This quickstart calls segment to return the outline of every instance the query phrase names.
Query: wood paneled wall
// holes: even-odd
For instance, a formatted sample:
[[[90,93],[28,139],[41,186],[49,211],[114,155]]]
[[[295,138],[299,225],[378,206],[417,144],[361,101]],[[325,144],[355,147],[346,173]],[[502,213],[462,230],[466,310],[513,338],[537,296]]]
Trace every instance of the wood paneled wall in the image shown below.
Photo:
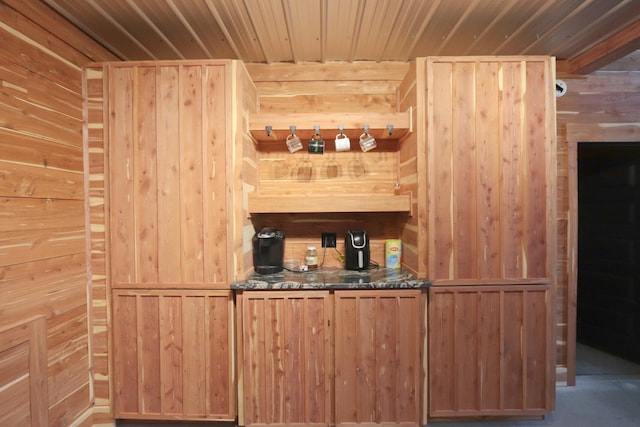
[[[282,114],[305,113],[317,113],[319,118],[323,113],[392,112],[401,111],[399,105],[399,87],[409,68],[409,63],[362,63],[301,64],[245,64],[259,93],[258,112]],[[285,148],[285,140],[257,147],[255,185],[266,194],[303,194],[308,191],[314,194],[382,193],[393,194],[398,168],[398,140],[378,141],[378,149],[365,153],[360,152],[357,141],[351,141],[352,151],[336,153],[333,147],[334,135],[326,135],[319,129],[328,146],[323,155],[309,154],[305,152],[289,153]],[[320,247],[320,236],[323,231],[338,233],[338,249],[342,251],[346,231],[350,229],[366,229],[370,235],[372,258],[384,266],[384,239],[397,238],[401,234],[397,218],[390,214],[343,214],[320,215],[308,214],[272,215],[268,214],[254,215],[252,224],[255,230],[269,225],[282,228],[288,236],[285,242],[285,258],[302,259],[307,245],[312,244]],[[336,253],[328,250],[324,266],[341,265]]]
[[[48,392],[43,403],[49,425],[91,424],[91,409],[94,397],[92,380],[91,339],[89,332],[90,314],[87,308],[89,286],[85,221],[84,172],[86,151],[83,145],[82,67],[89,62],[115,59],[93,41],[40,2],[5,0],[0,5],[0,328],[21,324],[36,315],[44,319],[43,341],[31,347],[36,358],[42,357],[47,365],[43,373]],[[10,370],[0,370],[0,390],[12,379]],[[21,411],[38,404],[33,394],[30,402],[20,402]],[[43,425],[42,418],[30,418],[30,425]],[[7,353],[3,351],[0,364],[4,364]]]
[[[576,291],[577,247],[570,245],[570,210],[569,201],[573,194],[569,184],[570,166],[575,159],[570,159],[568,125],[572,128],[574,133],[583,133],[596,126],[600,130],[593,136],[599,141],[628,141],[634,138],[629,133],[629,129],[637,129],[639,121],[638,111],[640,104],[640,71],[600,71],[587,76],[557,75],[568,84],[568,91],[563,97],[557,98],[558,172],[558,214],[557,218],[558,248],[558,258],[556,267],[557,281],[557,341],[558,381],[573,384],[575,380],[575,325]],[[607,69],[615,69],[615,63]],[[640,137],[636,137],[635,141],[640,141]]]

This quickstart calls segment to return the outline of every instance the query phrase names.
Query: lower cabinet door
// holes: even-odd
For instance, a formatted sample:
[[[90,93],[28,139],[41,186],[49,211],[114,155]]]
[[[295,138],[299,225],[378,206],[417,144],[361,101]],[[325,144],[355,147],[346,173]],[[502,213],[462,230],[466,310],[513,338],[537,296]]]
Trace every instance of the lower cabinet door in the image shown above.
[[[377,424],[411,426],[421,425],[422,391],[424,376],[421,360],[424,338],[424,295],[418,290],[385,290],[375,291],[346,290],[335,292],[335,422],[337,426],[358,424],[373,425]]]
[[[149,290],[137,290],[118,289],[113,292],[114,401],[116,418],[132,419],[181,420],[201,420],[206,419],[233,420],[236,416],[236,393],[233,357],[233,299],[231,291]]]
[[[243,405],[240,420],[240,425],[325,426],[331,425],[333,357],[331,343],[331,332],[332,310],[329,291],[245,291],[237,295],[242,344],[238,356],[242,364],[240,393]]]
[[[429,418],[439,417],[522,416],[544,415],[552,410],[554,395],[554,355],[553,328],[549,311],[551,309],[549,285],[518,285],[484,286],[432,286],[429,291]]]

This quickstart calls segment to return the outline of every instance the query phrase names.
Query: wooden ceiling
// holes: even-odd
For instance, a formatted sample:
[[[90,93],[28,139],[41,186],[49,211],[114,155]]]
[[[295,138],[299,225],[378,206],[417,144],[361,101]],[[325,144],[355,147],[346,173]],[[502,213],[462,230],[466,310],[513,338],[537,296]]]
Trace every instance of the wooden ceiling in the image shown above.
[[[410,61],[417,57],[436,55],[490,55],[541,54],[555,56],[568,72],[592,72],[640,48],[640,0],[42,0],[78,26],[122,60],[200,59],[232,58],[251,63],[357,61]]]

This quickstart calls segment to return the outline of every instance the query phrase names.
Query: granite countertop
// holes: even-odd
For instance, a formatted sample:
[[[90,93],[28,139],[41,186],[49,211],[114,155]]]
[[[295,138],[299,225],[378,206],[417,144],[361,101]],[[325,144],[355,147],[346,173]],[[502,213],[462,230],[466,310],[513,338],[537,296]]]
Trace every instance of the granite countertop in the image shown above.
[[[324,267],[316,270],[305,272],[295,272],[284,270],[278,273],[265,275],[254,273],[249,279],[232,282],[231,289],[239,290],[288,290],[305,289],[309,290],[320,289],[417,289],[431,286],[431,282],[427,279],[418,279],[411,274],[401,269],[385,268],[374,268],[364,271],[353,271],[337,267]]]

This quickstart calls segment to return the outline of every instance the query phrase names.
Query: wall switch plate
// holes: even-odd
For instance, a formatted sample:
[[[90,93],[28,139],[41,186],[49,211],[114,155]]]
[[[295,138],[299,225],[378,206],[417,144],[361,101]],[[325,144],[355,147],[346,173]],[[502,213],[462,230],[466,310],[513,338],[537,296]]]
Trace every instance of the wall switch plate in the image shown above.
[[[329,247],[330,248],[335,248],[336,246],[337,238],[336,233],[327,233],[323,232],[322,235],[322,247],[325,248]]]

